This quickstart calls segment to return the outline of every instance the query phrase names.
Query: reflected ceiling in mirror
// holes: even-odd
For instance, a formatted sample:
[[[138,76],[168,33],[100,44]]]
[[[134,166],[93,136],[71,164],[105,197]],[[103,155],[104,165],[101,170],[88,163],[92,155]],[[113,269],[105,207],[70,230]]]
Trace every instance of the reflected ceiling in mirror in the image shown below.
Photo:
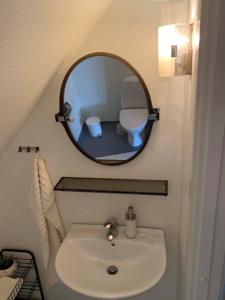
[[[108,165],[115,165],[122,164],[131,160],[137,156],[143,149],[149,138],[156,113],[152,106],[150,95],[146,86],[143,80],[139,74],[130,64],[120,57],[106,53],[94,53],[81,58],[69,69],[63,81],[60,96],[60,111],[56,116],[56,121],[61,121],[68,135],[75,146],[85,155],[96,162]]]

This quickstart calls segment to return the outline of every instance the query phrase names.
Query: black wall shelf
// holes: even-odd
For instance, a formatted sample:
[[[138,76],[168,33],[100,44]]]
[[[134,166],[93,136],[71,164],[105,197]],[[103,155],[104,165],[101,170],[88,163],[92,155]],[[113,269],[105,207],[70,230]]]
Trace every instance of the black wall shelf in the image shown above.
[[[168,196],[168,180],[145,180],[123,179],[117,179],[95,178],[90,178],[68,177],[62,177],[56,185],[54,189],[56,191],[84,192],[109,193],[135,194],[157,195]]]

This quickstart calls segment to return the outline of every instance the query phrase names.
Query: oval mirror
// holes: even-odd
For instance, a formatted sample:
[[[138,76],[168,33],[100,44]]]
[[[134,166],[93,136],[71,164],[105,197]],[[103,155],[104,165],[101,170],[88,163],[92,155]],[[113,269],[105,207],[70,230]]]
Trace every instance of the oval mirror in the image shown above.
[[[61,122],[74,145],[85,155],[96,162],[108,165],[116,165],[125,163],[135,158],[144,148],[149,138],[153,122],[158,118],[158,111],[153,109],[149,92],[143,80],[136,70],[127,62],[123,59],[115,55],[104,53],[94,53],[81,58],[69,69],[63,81],[60,96],[60,111],[56,116],[56,120]]]

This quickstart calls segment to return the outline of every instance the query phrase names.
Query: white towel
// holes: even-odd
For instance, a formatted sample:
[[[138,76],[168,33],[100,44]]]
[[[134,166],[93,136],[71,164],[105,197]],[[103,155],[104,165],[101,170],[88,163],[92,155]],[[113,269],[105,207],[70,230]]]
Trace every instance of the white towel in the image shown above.
[[[51,181],[47,171],[46,165],[44,161],[39,154],[36,154],[34,160],[33,188],[33,194],[32,192],[31,202],[34,214],[35,214],[38,226],[40,230],[41,238],[42,253],[43,257],[43,263],[46,270],[47,282],[48,285],[54,284],[56,280],[54,263],[56,254],[65,235],[63,224],[55,201],[55,195]]]
[[[0,300],[6,300],[11,296],[10,300],[11,299],[14,300],[17,295],[23,283],[23,279],[21,278],[14,279],[14,278],[7,277],[3,276],[4,277],[0,277]],[[12,293],[13,289],[15,291]]]

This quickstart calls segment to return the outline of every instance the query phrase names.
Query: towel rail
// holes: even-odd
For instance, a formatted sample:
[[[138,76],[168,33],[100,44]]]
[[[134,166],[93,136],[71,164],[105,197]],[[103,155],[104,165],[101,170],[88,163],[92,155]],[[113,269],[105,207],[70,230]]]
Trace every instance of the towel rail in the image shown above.
[[[29,152],[27,153],[31,152],[35,152],[35,153],[39,152],[40,148],[37,146],[19,146],[18,148],[18,152]]]

